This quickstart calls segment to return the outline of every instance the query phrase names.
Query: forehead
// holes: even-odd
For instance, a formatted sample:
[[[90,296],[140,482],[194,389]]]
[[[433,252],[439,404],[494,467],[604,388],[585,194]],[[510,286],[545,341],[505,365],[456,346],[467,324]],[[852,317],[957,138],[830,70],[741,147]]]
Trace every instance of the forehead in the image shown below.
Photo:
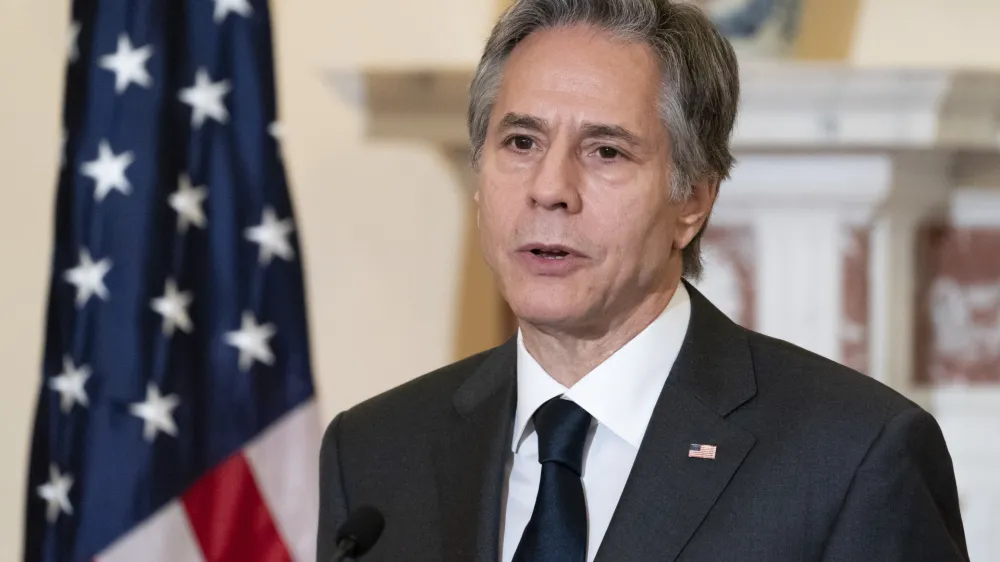
[[[494,109],[495,115],[510,112],[524,113],[556,122],[568,121],[586,121],[607,122],[641,130],[653,126],[659,95],[660,72],[655,53],[648,45],[622,40],[602,30],[584,26],[570,26],[543,30],[531,34],[514,49],[506,63]]]

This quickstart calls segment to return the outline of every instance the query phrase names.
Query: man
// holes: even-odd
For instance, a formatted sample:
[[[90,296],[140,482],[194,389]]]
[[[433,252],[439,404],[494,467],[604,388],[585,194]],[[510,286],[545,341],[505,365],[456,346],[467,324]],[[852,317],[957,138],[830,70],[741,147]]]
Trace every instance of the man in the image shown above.
[[[490,36],[470,90],[469,122],[483,252],[520,325],[517,336],[493,349],[430,373],[338,415],[326,432],[321,459],[320,562],[332,555],[337,527],[358,505],[373,505],[385,515],[385,533],[364,560],[404,561],[825,561],[956,561],[968,558],[951,461],[939,428],[929,413],[877,382],[794,346],[745,330],[729,320],[685,280],[699,275],[698,240],[733,161],[728,145],[738,103],[737,65],[731,48],[699,10],[661,0],[520,0],[502,17]]]

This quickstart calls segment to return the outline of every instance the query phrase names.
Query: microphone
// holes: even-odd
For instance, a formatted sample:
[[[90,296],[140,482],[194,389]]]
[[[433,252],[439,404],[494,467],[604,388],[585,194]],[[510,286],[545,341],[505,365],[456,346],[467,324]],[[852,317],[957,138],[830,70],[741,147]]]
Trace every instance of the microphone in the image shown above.
[[[376,508],[367,505],[356,508],[338,530],[336,540],[338,544],[330,562],[341,562],[347,558],[357,558],[368,552],[378,540],[384,528],[384,519],[382,515]]]

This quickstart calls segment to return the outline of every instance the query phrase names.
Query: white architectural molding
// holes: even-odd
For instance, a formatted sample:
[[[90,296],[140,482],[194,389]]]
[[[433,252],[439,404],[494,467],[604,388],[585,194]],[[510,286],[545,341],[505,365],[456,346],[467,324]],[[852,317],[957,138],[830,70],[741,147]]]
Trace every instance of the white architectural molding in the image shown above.
[[[763,210],[752,213],[757,252],[756,269],[756,329],[765,334],[788,341],[828,358],[839,360],[842,307],[842,223],[836,208],[807,210],[781,208],[770,211]]]
[[[742,108],[734,136],[734,146],[770,146],[791,148],[852,146],[920,148],[934,146],[940,108],[949,91],[953,77],[950,73],[930,70],[860,69],[831,64],[759,63],[742,67]]]
[[[342,102],[357,109],[363,115],[365,135],[370,139],[407,140],[424,143],[430,143],[449,148],[466,147],[468,143],[465,120],[468,87],[473,71],[469,68],[429,68],[425,69],[369,68],[365,69],[331,69],[323,73],[327,83]]]
[[[1000,228],[1000,185],[993,188],[957,188],[952,194],[948,216],[950,224],[961,227],[976,228],[974,227]],[[996,259],[1000,259],[998,255]]]
[[[738,161],[729,180],[723,183],[713,214],[713,222],[746,223],[754,210],[797,209],[839,209],[845,217],[869,216],[887,197],[893,180],[893,159],[889,154],[869,153],[750,153],[737,155]]]
[[[949,202],[950,182],[950,162],[946,155],[932,155],[901,156],[895,160],[892,187],[873,220],[869,264],[870,278],[869,323],[870,375],[879,380],[905,393],[910,391],[914,372],[916,304],[916,259],[918,226],[926,219],[944,212]]]
[[[745,61],[741,67],[741,106],[732,143],[736,150],[892,149],[897,150],[998,150],[1000,140],[1000,74],[910,69],[859,68],[836,64]],[[325,73],[327,81],[343,101],[358,108],[364,115],[368,137],[406,139],[458,146],[467,145],[465,114],[471,68],[373,69],[330,69]]]
[[[731,179],[723,185],[713,216],[713,224],[752,225],[757,256],[755,266],[757,303],[755,328],[767,334],[787,340],[832,359],[841,360],[841,335],[843,328],[843,245],[848,227],[871,225],[869,325],[870,374],[900,390],[908,387],[912,370],[913,344],[914,253],[917,224],[929,216],[942,213],[948,207],[950,158],[946,154],[930,153],[867,152],[849,153],[832,151],[812,153],[752,153],[741,157]]]
[[[769,153],[740,154],[730,180],[723,185],[713,213],[712,224],[751,226],[756,256],[754,266],[756,302],[754,328],[766,334],[789,341],[834,360],[840,360],[843,316],[843,246],[846,226],[869,221],[889,196],[895,177],[894,156],[883,153]]]
[[[914,310],[916,285],[914,277],[915,265],[914,255],[916,229],[922,218],[919,213],[897,213],[883,218],[872,228],[870,242],[869,359],[869,375],[878,380],[907,394],[913,374],[914,325],[915,317]]]
[[[944,146],[959,145],[970,148],[974,145],[985,151],[996,153],[1000,148],[1000,74],[984,72],[961,72],[953,74],[949,92],[941,108],[941,116],[939,120],[938,143]]]

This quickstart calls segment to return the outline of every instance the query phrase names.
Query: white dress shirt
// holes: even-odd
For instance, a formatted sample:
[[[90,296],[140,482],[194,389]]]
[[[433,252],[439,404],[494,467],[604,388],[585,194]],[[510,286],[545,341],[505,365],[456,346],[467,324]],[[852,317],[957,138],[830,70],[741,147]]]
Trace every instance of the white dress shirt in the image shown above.
[[[574,402],[594,417],[585,447],[582,479],[588,514],[588,536],[587,561],[593,561],[622,493],[661,390],[683,342],[690,316],[690,299],[681,282],[667,307],[649,326],[569,389],[550,377],[525,348],[519,332],[517,340],[517,401],[513,431],[512,454],[506,468],[508,472],[501,528],[502,562],[510,562],[532,513],[540,482],[541,466],[538,460],[537,438],[531,419],[537,408],[553,397],[560,396]]]

